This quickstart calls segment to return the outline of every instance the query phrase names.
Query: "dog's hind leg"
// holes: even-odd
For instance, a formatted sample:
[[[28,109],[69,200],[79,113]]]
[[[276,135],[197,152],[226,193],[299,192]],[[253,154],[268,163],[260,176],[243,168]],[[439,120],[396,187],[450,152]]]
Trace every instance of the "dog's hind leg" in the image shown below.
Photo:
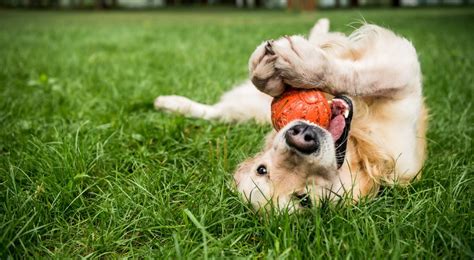
[[[188,117],[199,118],[209,120],[217,120],[227,122],[240,122],[254,120],[261,123],[265,123],[270,121],[270,107],[271,97],[260,92],[248,81],[224,94],[219,102],[213,105],[202,104],[182,96],[160,96],[155,99],[154,105],[156,109],[161,110],[178,113]]]
[[[154,107],[157,109],[173,112],[184,115],[190,117],[208,119],[213,119],[218,116],[218,110],[213,106],[200,103],[194,101],[184,96],[171,95],[169,96],[160,96],[155,99],[154,103]]]
[[[309,35],[308,36],[308,40],[311,42],[318,42],[320,37],[323,35],[328,34],[329,30],[330,24],[329,20],[326,18],[320,18],[315,24],[310,31]]]

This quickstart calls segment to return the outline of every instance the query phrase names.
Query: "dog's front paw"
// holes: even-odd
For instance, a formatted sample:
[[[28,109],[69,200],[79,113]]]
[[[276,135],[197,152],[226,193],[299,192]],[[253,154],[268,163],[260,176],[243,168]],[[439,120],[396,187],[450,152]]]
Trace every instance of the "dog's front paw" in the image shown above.
[[[327,58],[322,50],[312,44],[304,38],[300,36],[285,36],[276,41],[272,42],[271,48],[277,57],[274,63],[274,67],[278,75],[282,78],[285,83],[298,88],[317,88],[321,89],[325,87],[324,76],[327,69]]]
[[[282,78],[278,74],[275,68],[275,62],[277,57],[272,51],[269,47],[272,44],[269,42],[265,42],[258,46],[251,56],[249,61],[249,65],[250,77],[253,84],[261,91],[271,96],[277,96],[281,94],[285,89],[284,84]]]

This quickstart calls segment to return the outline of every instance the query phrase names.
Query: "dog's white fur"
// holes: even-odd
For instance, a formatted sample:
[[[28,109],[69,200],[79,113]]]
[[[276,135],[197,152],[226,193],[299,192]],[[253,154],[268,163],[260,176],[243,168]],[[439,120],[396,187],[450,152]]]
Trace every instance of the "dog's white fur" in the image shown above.
[[[307,40],[301,36],[284,37],[271,42],[273,53],[269,54],[265,49],[266,41],[257,47],[249,61],[251,81],[246,82],[223,95],[221,101],[214,105],[201,104],[181,96],[160,96],[155,101],[156,108],[180,113],[191,117],[240,122],[251,119],[261,122],[270,122],[270,104],[273,97],[281,94],[286,84],[300,88],[316,88],[332,95],[345,94],[353,99],[355,108],[346,161],[341,168],[333,173],[310,173],[316,168],[333,169],[333,161],[322,167],[320,160],[315,164],[316,157],[306,158],[298,164],[312,169],[300,169],[296,172],[285,165],[289,151],[287,147],[282,148],[282,135],[289,126],[269,136],[263,152],[243,163],[234,175],[239,191],[257,208],[264,207],[270,200],[280,208],[298,209],[291,203],[295,193],[310,193],[313,199],[328,197],[337,198],[348,194],[356,201],[362,196],[374,194],[380,185],[407,184],[418,176],[425,157],[425,144],[426,114],[422,95],[421,72],[415,49],[409,41],[386,29],[373,25],[365,24],[348,37],[340,33],[329,33],[329,21],[321,18],[312,29]],[[263,163],[270,166],[270,174],[265,177],[255,175],[255,168]],[[334,156],[332,151],[327,151],[328,157]]]

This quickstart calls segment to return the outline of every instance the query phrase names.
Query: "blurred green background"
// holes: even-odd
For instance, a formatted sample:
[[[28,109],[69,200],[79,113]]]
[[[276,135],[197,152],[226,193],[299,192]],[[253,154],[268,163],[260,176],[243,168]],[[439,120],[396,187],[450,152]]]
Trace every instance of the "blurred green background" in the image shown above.
[[[371,7],[408,7],[431,6],[449,6],[470,5],[474,4],[474,0],[0,0],[0,6],[23,8],[39,8],[72,9],[160,9],[166,7],[188,7],[192,6],[197,7],[220,7],[224,6],[251,9],[259,8],[272,9],[313,10],[317,8],[324,8]]]

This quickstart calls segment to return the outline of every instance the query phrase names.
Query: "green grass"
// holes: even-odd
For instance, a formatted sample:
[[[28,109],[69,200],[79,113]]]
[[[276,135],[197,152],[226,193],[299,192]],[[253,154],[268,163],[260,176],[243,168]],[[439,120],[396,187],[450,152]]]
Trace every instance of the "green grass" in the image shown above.
[[[158,258],[202,257],[319,258],[468,258],[474,258],[473,161],[472,141],[474,121],[472,104],[474,88],[474,8],[459,9],[363,10],[331,11],[301,14],[281,12],[173,11],[116,13],[0,11],[0,258],[12,257],[133,257],[154,256]],[[263,40],[287,34],[305,34],[318,17],[329,17],[335,30],[350,32],[349,24],[362,18],[390,28],[410,39],[418,50],[424,75],[424,92],[431,111],[430,129],[428,134],[429,154],[422,180],[407,188],[385,188],[378,197],[351,206],[325,205],[300,215],[272,215],[265,219],[254,213],[231,189],[231,172],[240,161],[259,150],[263,135],[271,128],[250,123],[235,125],[189,119],[153,111],[153,98],[161,94],[177,94],[186,95],[203,102],[215,102],[224,91],[247,76],[246,62],[251,52]]]

